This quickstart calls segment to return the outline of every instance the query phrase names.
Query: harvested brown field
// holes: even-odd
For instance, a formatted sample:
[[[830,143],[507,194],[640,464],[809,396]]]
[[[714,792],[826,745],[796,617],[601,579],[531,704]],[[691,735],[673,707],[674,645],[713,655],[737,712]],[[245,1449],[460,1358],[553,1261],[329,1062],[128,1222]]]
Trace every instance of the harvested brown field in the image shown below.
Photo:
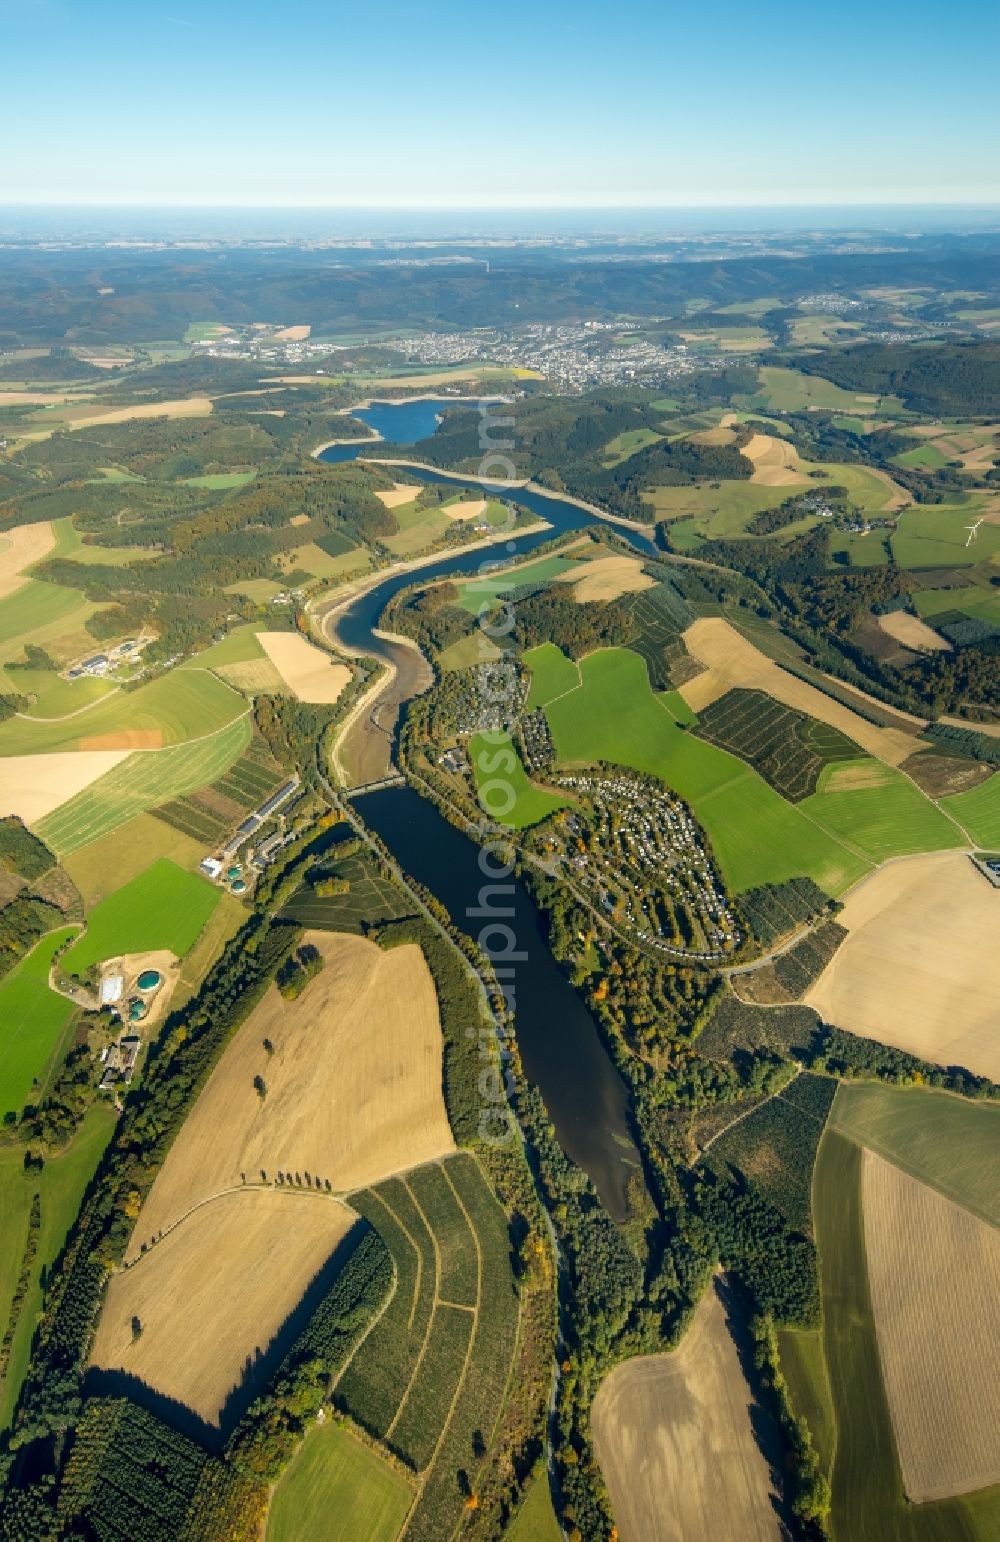
[[[896,611],[878,618],[878,623],[884,632],[906,647],[918,652],[939,651],[951,651],[951,646],[949,642],[918,617],[907,611]]]
[[[286,341],[305,341],[311,334],[311,324],[296,324],[282,329],[275,334],[276,339]]]
[[[996,1303],[1000,1298],[1000,1231],[866,1148],[862,1165],[862,1196],[869,1281],[883,1374],[905,1491],[911,1502],[920,1503],[986,1488],[1000,1481],[1000,1341],[995,1322]]]
[[[994,770],[988,763],[943,755],[939,755],[925,749],[913,754],[900,768],[925,792],[935,799],[968,791],[986,781],[994,774]]]
[[[746,445],[742,447],[741,453],[753,463],[754,469],[750,481],[765,486],[801,485],[807,481],[794,446],[787,441],[770,435],[755,433]]]
[[[621,1542],[719,1542],[722,1538],[751,1542],[769,1542],[784,1535],[773,1505],[768,1464],[755,1442],[748,1409],[751,1396],[727,1322],[725,1309],[713,1283],[706,1292],[679,1348],[671,1353],[638,1357],[622,1363],[604,1380],[594,1400],[591,1419],[596,1454],[608,1486]]]
[[[17,813],[27,824],[39,820],[119,764],[126,756],[127,751],[105,749],[90,754],[71,752],[0,758],[0,817]]]
[[[838,919],[850,934],[805,999],[827,1022],[938,1063],[962,1065],[979,1074],[1000,1080],[1000,1035],[997,1031],[997,1003],[1000,999],[1000,949],[988,945],[1000,926],[1000,892],[989,884],[964,852],[945,852],[890,861],[852,890]]]
[[[395,483],[392,489],[376,491],[376,496],[387,509],[392,509],[412,502],[422,490],[421,484],[405,484]]]
[[[442,510],[452,521],[465,521],[479,519],[485,513],[487,506],[487,499],[466,499],[453,504],[443,506]]]
[[[46,556],[55,544],[55,537],[50,523],[45,521],[16,527],[0,538],[0,598],[5,598],[21,587],[27,580],[26,569]]]
[[[896,767],[915,750],[915,738],[899,729],[878,727],[770,660],[721,617],[703,617],[684,632],[684,642],[689,652],[707,671],[681,687],[681,694],[696,713],[733,687],[758,688],[788,706],[835,727],[869,753]]]
[[[692,442],[708,446],[719,446],[732,443],[736,436],[734,429],[730,424],[720,422],[716,427],[699,431],[692,433],[689,437]]]
[[[311,523],[311,517],[305,513],[299,513],[292,516],[289,521],[290,526],[297,527]]]
[[[83,737],[79,740],[78,747],[80,751],[129,750],[155,750],[163,747],[163,731],[159,729],[123,729],[102,734]]]
[[[582,569],[576,567],[556,580],[570,585],[572,597],[576,602],[609,601],[623,594],[640,592],[654,586],[655,580],[642,571],[642,561],[638,558],[626,555],[610,555],[589,560]]]
[[[227,1047],[169,1153],[147,1199],[129,1245],[128,1257],[137,1257],[142,1242],[169,1228],[193,1203],[240,1183],[240,1173],[307,1172],[345,1193],[455,1150],[442,1095],[442,1040],[434,985],[419,947],[407,944],[387,952],[362,937],[311,931],[305,937],[323,953],[325,966],[295,1002],[286,1001],[273,985]],[[262,1077],[267,1095],[260,1097],[253,1078]]]
[[[346,664],[335,661],[331,656],[296,632],[263,632],[258,634],[258,640],[287,686],[300,701],[317,704],[331,704],[336,702],[352,677],[352,671]]]
[[[195,396],[187,398],[137,404],[125,407],[100,409],[92,405],[74,407],[60,413],[60,422],[65,421],[70,428],[74,429],[101,424],[109,424],[166,417],[171,418],[199,417],[211,414],[213,407],[212,399],[206,396]]]
[[[229,1393],[239,1385],[247,1361],[266,1348],[358,1218],[347,1207],[327,1195],[256,1187],[223,1194],[196,1208],[131,1267],[112,1275],[90,1362],[101,1369],[125,1371],[159,1393],[185,1405],[210,1424],[216,1424]],[[138,1338],[132,1334],[135,1317],[142,1326]]]
[[[1,390],[0,395],[0,408],[21,405],[55,406],[67,402],[87,400],[87,396],[79,393],[33,391],[29,390],[13,391]]]

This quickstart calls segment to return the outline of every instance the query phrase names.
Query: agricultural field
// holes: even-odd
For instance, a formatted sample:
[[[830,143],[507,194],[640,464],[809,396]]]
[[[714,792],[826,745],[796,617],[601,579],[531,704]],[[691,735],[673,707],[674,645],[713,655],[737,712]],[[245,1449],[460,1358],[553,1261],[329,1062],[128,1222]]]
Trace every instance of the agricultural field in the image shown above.
[[[561,1542],[563,1534],[555,1516],[546,1473],[542,1469],[530,1482],[523,1502],[504,1533],[504,1542]]]
[[[335,932],[360,934],[369,926],[413,914],[413,908],[397,884],[381,877],[365,851],[345,858],[337,858],[335,847],[327,856],[322,867],[312,877],[318,879],[332,875],[342,879],[348,885],[342,894],[318,895],[312,881],[299,889],[286,906],[282,914],[306,927]]]
[[[81,791],[60,801],[60,805],[37,822],[36,829],[43,840],[61,857],[116,829],[119,825],[171,798],[181,798],[217,781],[246,750],[251,738],[250,717],[245,714],[215,733],[194,742],[154,752],[140,751],[121,759]],[[71,757],[79,762],[90,758],[91,753]]]
[[[248,1358],[253,1359],[258,1380],[264,1361],[274,1366],[281,1357],[279,1331],[306,1294],[324,1274],[358,1220],[349,1208],[327,1194],[253,1186],[242,1188],[237,1186],[202,1203],[178,1218],[130,1266],[115,1273],[110,1280],[91,1356],[91,1365],[102,1372],[102,1390],[133,1391],[137,1382],[193,1411],[208,1427],[221,1427],[229,1395],[239,1388]]]
[[[591,1418],[595,1449],[611,1497],[612,1507],[622,1542],[717,1542],[720,1537],[763,1542],[782,1537],[767,1461],[761,1451],[749,1411],[751,1396],[728,1323],[726,1309],[713,1281],[705,1293],[678,1349],[668,1354],[644,1356],[625,1361],[605,1378],[594,1400]]]
[[[851,892],[837,921],[850,933],[805,999],[825,1021],[940,1064],[960,1066],[1000,1080],[1000,1047],[996,1033],[996,1003],[1000,996],[1000,953],[981,946],[995,910],[1000,909],[1000,892],[992,887],[963,852],[944,852],[888,863]]]
[[[571,573],[556,581],[566,583],[574,600],[579,603],[600,601],[607,602],[627,593],[640,593],[655,587],[655,580],[643,570],[643,564],[639,558],[621,554],[591,558],[583,568],[581,577]]]
[[[995,1330],[995,1305],[1000,1293],[1000,1232],[867,1149],[862,1158],[862,1203],[873,1313],[906,1497],[918,1504],[1000,1484],[1000,1339]]]
[[[907,510],[891,540],[894,556],[900,567],[918,569],[969,566],[995,558],[1000,551],[1000,524],[988,522],[982,524],[973,542],[969,545],[969,528],[991,507],[980,498],[970,497],[966,503],[947,505],[919,505]]]
[[[835,699],[777,664],[721,617],[702,617],[684,632],[684,643],[692,657],[705,666],[705,672],[679,688],[685,699],[697,713],[731,688],[751,688],[765,692],[775,700],[838,731],[856,745],[890,765],[897,766],[916,749],[915,737],[898,729],[876,726]]]
[[[820,376],[804,374],[793,369],[764,366],[759,371],[759,389],[746,405],[776,412],[795,412],[817,408],[828,411],[870,418],[882,413],[889,415],[901,409],[901,403],[890,397],[879,399],[872,395],[847,391]]]
[[[120,690],[80,712],[60,720],[41,722],[36,719],[12,718],[0,724],[0,755],[23,755],[72,750],[86,751],[156,749],[205,738],[246,713],[246,705],[240,695],[207,671],[177,670],[130,691]]]
[[[519,755],[508,734],[501,730],[473,733],[468,745],[468,752],[481,804],[491,819],[518,830],[530,827],[558,809],[566,806],[566,799],[556,792],[535,785],[530,781]]]
[[[5,1243],[0,1253],[0,1322],[6,1327],[27,1238],[33,1195],[39,1195],[39,1220],[34,1258],[30,1269],[26,1293],[14,1328],[7,1371],[0,1370],[0,1431],[7,1427],[29,1359],[31,1341],[42,1302],[41,1276],[58,1257],[81,1200],[114,1127],[116,1116],[110,1104],[98,1103],[88,1111],[72,1141],[62,1149],[49,1154],[41,1171],[25,1171],[23,1146],[9,1146],[0,1150],[0,1227]]]
[[[221,891],[198,875],[183,870],[168,858],[160,858],[101,902],[88,914],[86,933],[66,952],[61,965],[69,973],[83,974],[90,967],[120,955],[137,954],[155,950],[167,950],[180,959],[190,950],[219,901]]]
[[[443,671],[456,671],[470,668],[482,662],[489,662],[501,657],[501,651],[491,639],[482,631],[478,629],[470,635],[459,639],[441,651],[436,661]]]
[[[847,1082],[839,1085],[830,1118],[830,1127],[891,1163],[995,1227],[1000,1227],[1000,1187],[997,1182],[998,1152],[1000,1148],[1000,1108],[993,1102],[974,1102],[935,1088],[894,1086],[880,1082]]]
[[[408,1542],[439,1542],[459,1524],[465,1489],[459,1474],[465,1472],[467,1487],[474,1493],[506,1398],[518,1333],[519,1303],[511,1268],[508,1223],[473,1157],[461,1153],[442,1163],[433,1189],[423,1169],[351,1196],[350,1203],[378,1229],[396,1264],[397,1288],[381,1318],[360,1347],[335,1388],[334,1401],[371,1434],[391,1447],[417,1473],[417,1497],[404,1533]],[[456,1305],[446,1271],[449,1259],[464,1258],[468,1305]],[[466,1228],[458,1241],[456,1204]],[[440,1238],[456,1238],[453,1248],[441,1247]]]
[[[213,783],[183,797],[158,806],[153,811],[156,818],[199,844],[201,848],[215,846],[238,825],[249,811],[260,806],[286,778],[259,739],[252,740],[247,752]]]
[[[412,1487],[399,1471],[340,1422],[330,1419],[309,1432],[273,1493],[267,1521],[266,1542],[323,1542],[329,1537],[331,1517],[336,1517],[336,1525],[345,1537],[365,1538],[365,1542],[396,1542],[412,1500]]]
[[[865,753],[837,729],[801,714],[759,691],[734,688],[702,709],[697,723],[701,736],[749,763],[776,791],[791,802],[799,802],[815,791],[825,766],[862,757]]]
[[[869,1285],[861,1195],[862,1149],[830,1128],[821,1140],[814,1181],[814,1214],[824,1312],[823,1345],[836,1421],[835,1452],[832,1469],[832,1532],[838,1542],[991,1542],[1000,1516],[1000,1491],[996,1488],[977,1495],[910,1506],[905,1499],[881,1365]],[[934,1318],[941,1321],[938,1303]]]
[[[580,563],[560,555],[553,555],[477,577],[459,584],[456,605],[476,616],[496,606],[504,596],[516,589],[532,586],[541,586],[570,573],[580,572]]]
[[[801,804],[803,811],[846,844],[858,848],[868,858],[876,863],[889,858],[965,846],[967,842],[961,829],[905,776],[875,761],[853,761],[844,766],[838,764],[825,767],[819,777],[818,790]]]
[[[35,1082],[43,1082],[61,1046],[65,1031],[76,1010],[72,1002],[51,990],[47,982],[54,957],[80,929],[75,926],[65,926],[41,938],[34,947],[0,982],[0,1021],[6,1026],[0,1044],[0,1115],[19,1111],[31,1100]]]
[[[66,857],[62,865],[78,889],[88,910],[98,905],[118,889],[134,880],[153,863],[165,858],[186,871],[193,872],[204,855],[204,846],[147,813],[138,815],[113,831]]]
[[[836,1440],[836,1419],[823,1345],[822,1329],[786,1329],[777,1329],[780,1364],[787,1383],[790,1403],[796,1418],[806,1418],[825,1477],[830,1478]]]
[[[111,772],[127,758],[126,751],[104,751],[85,754],[70,752],[39,756],[12,756],[0,758],[0,816],[16,814],[29,824],[39,824],[69,800],[86,796],[86,789]]]
[[[309,703],[328,704],[335,703],[352,677],[352,670],[345,664],[340,662],[296,632],[260,632],[258,639],[269,659],[292,693],[298,700]]]
[[[97,607],[86,600],[79,591],[36,579],[29,579],[0,600],[0,660],[6,661],[19,656],[26,642],[44,644],[57,637],[80,628]]]
[[[530,673],[531,681],[526,703],[526,711],[543,707],[556,698],[580,686],[581,678],[578,665],[550,641],[526,651],[523,656],[523,663]]]
[[[304,936],[324,956],[324,967],[295,1000],[287,1001],[273,984],[226,1047],[170,1151],[147,1198],[128,1251],[135,1258],[141,1244],[169,1226],[193,1204],[240,1183],[240,1174],[307,1171],[340,1194],[454,1150],[441,1089],[442,1042],[434,984],[419,948],[409,943],[386,952],[364,938],[316,931]]]
[[[809,875],[828,893],[836,894],[865,873],[868,864],[784,801],[753,770],[723,751],[679,729],[664,703],[651,691],[644,661],[629,649],[600,649],[580,662],[581,685],[545,707],[558,759],[569,767],[601,760],[626,765],[659,777],[689,803],[708,834],[728,885],[736,892],[761,884]]]
[[[991,851],[1000,849],[1000,772],[994,772],[990,779],[974,789],[942,799],[942,807],[962,823],[978,847]]]

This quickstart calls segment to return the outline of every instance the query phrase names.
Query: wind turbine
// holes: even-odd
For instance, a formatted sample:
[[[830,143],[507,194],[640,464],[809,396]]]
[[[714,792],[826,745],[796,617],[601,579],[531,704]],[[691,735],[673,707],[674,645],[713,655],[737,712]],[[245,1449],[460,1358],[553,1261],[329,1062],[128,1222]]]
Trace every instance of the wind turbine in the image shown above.
[[[980,526],[984,521],[983,516],[972,525],[964,527],[970,532],[966,544],[966,548],[970,546],[976,537],[977,532]]]

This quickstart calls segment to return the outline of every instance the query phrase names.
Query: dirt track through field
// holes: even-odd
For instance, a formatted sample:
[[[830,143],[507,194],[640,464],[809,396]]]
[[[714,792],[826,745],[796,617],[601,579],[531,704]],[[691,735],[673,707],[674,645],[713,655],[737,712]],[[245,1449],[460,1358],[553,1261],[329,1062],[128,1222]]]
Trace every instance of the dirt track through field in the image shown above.
[[[228,1393],[238,1385],[247,1357],[265,1348],[358,1218],[349,1208],[329,1196],[256,1187],[225,1194],[194,1211],[132,1267],[112,1276],[92,1353],[92,1363],[104,1369],[125,1370],[165,1396],[178,1400],[211,1424],[217,1420]],[[141,1333],[133,1338],[133,1318],[141,1323]]]
[[[271,1181],[279,1170],[328,1181],[338,1193],[357,1189],[455,1150],[442,1095],[442,1039],[433,981],[419,948],[411,943],[386,952],[361,937],[311,931],[304,937],[324,954],[325,966],[296,1001],[288,1002],[273,985],[231,1041],[197,1101],[147,1197],[128,1247],[129,1259],[138,1255],[142,1242],[165,1230],[197,1201],[239,1183],[242,1171],[259,1182],[262,1169]],[[263,1097],[253,1083],[256,1076],[265,1084]]]
[[[1000,950],[994,944],[1000,933],[1000,892],[977,870],[966,853],[952,851],[889,862],[853,889],[837,919],[850,933],[805,999],[827,1022],[941,1064],[959,1064],[979,1074],[1000,1080],[1000,1034],[997,1005],[1000,1000]]]
[[[725,1310],[713,1283],[699,1305],[680,1347],[671,1353],[638,1357],[620,1364],[601,1384],[590,1415],[596,1453],[610,1493],[621,1542],[767,1542],[784,1535],[772,1503],[768,1464],[757,1445],[749,1415],[750,1393],[726,1319]]]
[[[995,1316],[1000,1294],[1000,1232],[867,1149],[863,1153],[862,1184],[865,1237],[872,1302],[885,1384],[907,1498],[918,1503],[982,1489],[1000,1481],[1000,1341]]]
[[[772,661],[721,617],[705,617],[694,622],[682,635],[690,655],[705,666],[705,672],[679,687],[681,694],[696,713],[734,687],[760,689],[779,701],[839,730],[872,755],[896,767],[914,751],[916,738],[898,729],[878,727]]]

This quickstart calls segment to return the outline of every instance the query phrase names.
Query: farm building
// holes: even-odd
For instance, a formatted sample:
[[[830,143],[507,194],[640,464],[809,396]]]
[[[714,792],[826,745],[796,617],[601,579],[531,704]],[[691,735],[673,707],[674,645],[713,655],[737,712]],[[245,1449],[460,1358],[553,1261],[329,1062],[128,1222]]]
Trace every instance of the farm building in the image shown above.
[[[200,870],[208,877],[212,879],[216,879],[221,875],[223,868],[223,863],[213,857],[206,857],[200,864]]]

